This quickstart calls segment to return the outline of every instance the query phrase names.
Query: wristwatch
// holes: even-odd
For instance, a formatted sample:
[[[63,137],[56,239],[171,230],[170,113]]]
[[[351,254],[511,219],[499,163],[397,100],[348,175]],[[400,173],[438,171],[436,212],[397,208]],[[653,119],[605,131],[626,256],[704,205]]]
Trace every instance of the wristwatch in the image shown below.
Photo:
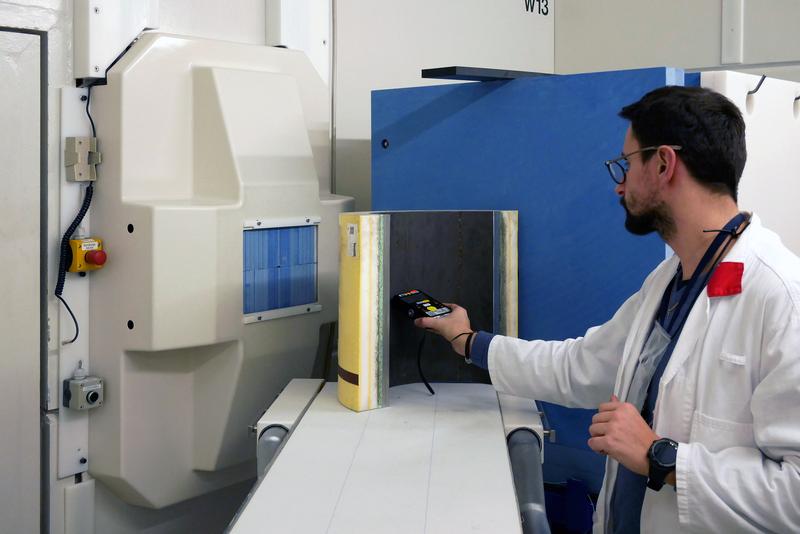
[[[650,447],[647,454],[649,462],[649,470],[647,486],[655,491],[659,491],[663,486],[668,475],[675,470],[678,447],[678,443],[668,438],[661,438],[653,442]]]

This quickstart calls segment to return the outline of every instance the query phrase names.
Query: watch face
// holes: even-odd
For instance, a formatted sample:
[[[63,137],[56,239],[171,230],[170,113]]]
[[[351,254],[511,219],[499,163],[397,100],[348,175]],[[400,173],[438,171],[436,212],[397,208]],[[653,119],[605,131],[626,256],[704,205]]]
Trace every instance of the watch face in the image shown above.
[[[653,457],[658,463],[664,466],[673,466],[675,463],[677,448],[677,444],[671,441],[672,440],[660,440],[653,444]]]

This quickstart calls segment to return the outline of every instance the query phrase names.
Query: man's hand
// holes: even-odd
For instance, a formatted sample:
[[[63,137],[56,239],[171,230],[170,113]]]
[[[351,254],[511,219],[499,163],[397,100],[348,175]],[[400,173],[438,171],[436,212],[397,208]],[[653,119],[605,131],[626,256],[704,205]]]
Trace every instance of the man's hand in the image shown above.
[[[415,319],[415,326],[429,330],[443,337],[449,342],[456,336],[462,333],[472,331],[467,313],[465,309],[455,304],[449,303],[443,303],[453,311],[446,315],[433,318],[429,317]],[[460,337],[453,342],[453,349],[463,356],[467,335]]]
[[[647,453],[652,443],[659,438],[645,421],[637,409],[632,403],[621,403],[616,396],[612,395],[610,402],[604,403],[599,406],[599,412],[593,417],[589,432],[592,437],[588,441],[589,447],[596,452],[610,456],[630,470],[641,475],[647,476],[649,472],[649,464]]]

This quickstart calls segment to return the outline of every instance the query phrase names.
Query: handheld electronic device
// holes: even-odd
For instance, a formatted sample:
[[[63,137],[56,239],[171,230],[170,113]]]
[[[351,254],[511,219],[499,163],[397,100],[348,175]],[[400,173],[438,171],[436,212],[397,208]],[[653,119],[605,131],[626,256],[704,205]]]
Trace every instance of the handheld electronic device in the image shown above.
[[[394,296],[393,301],[396,305],[404,309],[408,317],[413,319],[427,317],[437,317],[452,313],[451,309],[429,295],[417,289],[410,289]]]

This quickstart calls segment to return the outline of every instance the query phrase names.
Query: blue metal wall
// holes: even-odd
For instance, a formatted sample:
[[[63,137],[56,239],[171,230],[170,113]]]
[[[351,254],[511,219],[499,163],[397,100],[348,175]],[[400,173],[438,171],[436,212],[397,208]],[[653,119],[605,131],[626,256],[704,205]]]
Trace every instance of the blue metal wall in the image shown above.
[[[638,289],[646,276],[665,256],[664,244],[657,236],[635,237],[624,231],[624,213],[602,161],[619,156],[628,123],[616,116],[620,109],[656,87],[685,84],[682,70],[657,68],[649,69],[377,91],[372,94],[372,210],[518,210],[520,214],[519,249],[519,336],[528,339],[563,339],[582,335],[590,327],[607,321],[626,298]],[[574,448],[574,452],[560,461],[550,445],[545,473],[553,482],[575,473],[597,491],[604,461],[585,446],[592,411],[564,409],[550,405],[546,409],[552,425],[558,430],[559,447]],[[693,75],[690,83],[697,85],[700,76]]]
[[[243,267],[244,285],[244,314],[259,312],[317,302],[317,226],[312,226],[249,230],[244,231],[244,263]]]

